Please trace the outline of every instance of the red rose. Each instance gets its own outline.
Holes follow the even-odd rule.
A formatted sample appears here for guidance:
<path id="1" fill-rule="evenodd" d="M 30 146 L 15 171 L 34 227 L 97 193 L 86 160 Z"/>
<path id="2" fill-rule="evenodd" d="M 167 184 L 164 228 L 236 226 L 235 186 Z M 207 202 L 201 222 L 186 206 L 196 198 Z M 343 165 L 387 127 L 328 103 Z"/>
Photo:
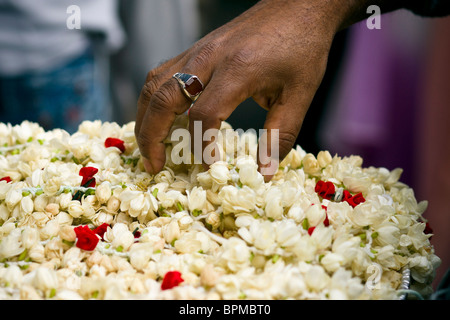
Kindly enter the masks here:
<path id="1" fill-rule="evenodd" d="M 76 245 L 77 247 L 83 250 L 90 251 L 94 250 L 96 247 L 100 239 L 99 238 L 94 231 L 93 231 L 87 226 L 81 226 L 74 228 L 74 230 L 77 238 Z"/>
<path id="2" fill-rule="evenodd" d="M 365 202 L 365 198 L 363 197 L 362 193 L 359 193 L 353 196 L 346 190 L 344 190 L 343 194 L 343 198 L 342 200 L 347 202 L 354 208 L 359 204 Z"/>
<path id="3" fill-rule="evenodd" d="M 365 202 L 365 198 L 363 197 L 362 193 L 359 193 L 357 194 L 352 197 L 353 201 L 353 202 L 355 206 L 361 203 Z"/>
<path id="4" fill-rule="evenodd" d="M 309 228 L 308 229 L 308 235 L 309 233 L 310 237 L 315 229 L 315 227 L 311 227 Z"/>
<path id="5" fill-rule="evenodd" d="M 94 229 L 93 232 L 101 237 L 102 241 L 103 239 L 104 233 L 106 232 L 108 227 L 109 227 L 109 224 L 105 223 L 103 223 L 103 224 Z"/>
<path id="6" fill-rule="evenodd" d="M 5 182 L 9 183 L 13 180 L 8 176 L 1 178 L 0 181 L 7 181 Z"/>
<path id="7" fill-rule="evenodd" d="M 325 182 L 320 180 L 320 181 L 317 182 L 315 188 L 315 192 L 319 194 L 322 198 L 329 200 L 330 200 L 335 193 L 335 187 L 333 183 L 328 181 L 329 182 Z"/>
<path id="8" fill-rule="evenodd" d="M 98 171 L 98 169 L 93 167 L 84 167 L 80 169 L 79 175 L 83 177 L 81 184 L 82 187 L 88 188 L 92 187 L 92 188 L 96 186 L 96 181 L 94 177 L 93 177 Z"/>
<path id="9" fill-rule="evenodd" d="M 120 139 L 116 138 L 114 138 L 110 137 L 105 140 L 105 147 L 107 148 L 111 147 L 115 147 L 121 150 L 122 154 L 125 150 L 124 141 Z"/>
<path id="10" fill-rule="evenodd" d="M 170 271 L 166 273 L 164 277 L 161 285 L 161 289 L 164 290 L 170 289 L 177 286 L 182 282 L 184 281 L 181 277 L 181 273 L 177 271 Z"/>
<path id="11" fill-rule="evenodd" d="M 342 201 L 347 201 L 348 203 L 348 200 L 352 198 L 352 196 L 348 190 L 344 190 L 343 192 L 343 196 Z"/>

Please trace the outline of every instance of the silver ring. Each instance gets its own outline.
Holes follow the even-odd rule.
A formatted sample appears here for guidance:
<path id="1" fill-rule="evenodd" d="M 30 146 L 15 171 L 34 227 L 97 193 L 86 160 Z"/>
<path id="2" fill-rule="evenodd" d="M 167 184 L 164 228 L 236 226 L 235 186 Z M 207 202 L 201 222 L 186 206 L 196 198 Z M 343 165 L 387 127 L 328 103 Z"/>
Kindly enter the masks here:
<path id="1" fill-rule="evenodd" d="M 191 102 L 195 102 L 204 89 L 203 83 L 200 80 L 197 76 L 189 74 L 181 73 L 174 73 L 173 78 L 177 79 L 178 82 L 183 92 L 186 96 L 187 97 L 193 101 Z"/>

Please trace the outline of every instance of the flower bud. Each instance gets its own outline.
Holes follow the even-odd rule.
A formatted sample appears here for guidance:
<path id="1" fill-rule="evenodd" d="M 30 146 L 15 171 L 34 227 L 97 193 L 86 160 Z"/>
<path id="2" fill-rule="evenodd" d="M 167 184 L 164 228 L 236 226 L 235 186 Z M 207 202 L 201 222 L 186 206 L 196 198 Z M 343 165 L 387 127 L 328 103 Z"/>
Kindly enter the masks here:
<path id="1" fill-rule="evenodd" d="M 21 210 L 27 215 L 32 213 L 34 208 L 34 203 L 30 196 L 29 196 L 22 198 L 22 200 L 20 202 Z"/>
<path id="2" fill-rule="evenodd" d="M 219 185 L 225 185 L 231 177 L 229 170 L 226 163 L 222 161 L 217 161 L 211 165 L 209 170 L 211 177 L 213 181 L 214 182 Z"/>
<path id="3" fill-rule="evenodd" d="M 12 265 L 5 269 L 5 272 L 3 276 L 4 281 L 5 281 L 12 287 L 18 287 L 22 284 L 23 280 L 23 276 L 22 272 L 18 266 L 16 265 Z"/>
<path id="4" fill-rule="evenodd" d="M 43 291 L 46 291 L 52 289 L 56 289 L 58 286 L 58 279 L 55 271 L 54 270 L 43 267 L 38 267 L 34 272 L 33 285 L 37 288 Z"/>
<path id="5" fill-rule="evenodd" d="M 326 166 L 332 162 L 332 157 L 329 151 L 320 151 L 317 156 L 317 160 L 319 165 L 321 168 L 325 168 Z"/>
<path id="6" fill-rule="evenodd" d="M 59 177 L 57 178 L 52 178 L 46 181 L 42 188 L 42 189 L 47 196 L 54 196 L 60 190 L 61 182 Z"/>
<path id="7" fill-rule="evenodd" d="M 180 231 L 178 223 L 176 220 L 172 220 L 169 224 L 164 226 L 162 231 L 163 235 L 164 238 L 167 243 L 171 244 L 174 240 L 179 239 L 180 235 Z"/>
<path id="8" fill-rule="evenodd" d="M 206 219 L 206 223 L 207 223 L 211 226 L 213 230 L 219 228 L 221 224 L 221 221 L 220 214 L 219 214 L 216 212 L 211 212 Z"/>
<path id="9" fill-rule="evenodd" d="M 5 202 L 8 208 L 11 210 L 15 207 L 15 205 L 19 203 L 22 199 L 22 192 L 18 190 L 13 189 L 9 189 L 11 190 L 6 194 Z"/>
<path id="10" fill-rule="evenodd" d="M 339 267 L 343 264 L 344 260 L 344 257 L 339 254 L 333 253 L 326 253 L 320 261 L 325 270 L 329 272 L 334 272 L 339 269 Z"/>
<path id="11" fill-rule="evenodd" d="M 112 213 L 116 213 L 120 207 L 120 201 L 117 197 L 113 196 L 111 196 L 108 201 L 107 204 L 107 208 L 108 212 Z"/>
<path id="12" fill-rule="evenodd" d="M 34 199 L 34 205 L 35 211 L 45 211 L 45 207 L 47 206 L 48 202 L 48 198 L 46 195 L 42 194 L 38 196 Z"/>
<path id="13" fill-rule="evenodd" d="M 219 275 L 214 269 L 213 265 L 209 264 L 206 264 L 202 270 L 200 276 L 200 280 L 202 285 L 208 287 L 214 287 L 219 277 Z"/>
<path id="14" fill-rule="evenodd" d="M 63 225 L 60 229 L 58 234 L 61 239 L 70 242 L 75 242 L 76 240 L 76 234 L 73 227 L 68 225 Z"/>
<path id="15" fill-rule="evenodd" d="M 84 210 L 79 200 L 72 200 L 69 204 L 68 208 L 68 212 L 72 217 L 77 218 L 81 217 L 83 215 L 84 211 Z"/>
<path id="16" fill-rule="evenodd" d="M 319 163 L 313 154 L 309 153 L 307 154 L 306 154 L 302 161 L 303 165 L 304 172 L 311 175 L 318 175 L 321 171 L 321 167 L 320 169 Z"/>
<path id="17" fill-rule="evenodd" d="M 319 291 L 325 288 L 328 284 L 330 280 L 330 278 L 322 267 L 313 265 L 308 271 L 307 270 L 305 277 L 305 281 L 307 285 L 311 290 L 315 291 Z"/>
<path id="18" fill-rule="evenodd" d="M 38 263 L 42 263 L 45 259 L 45 251 L 44 246 L 38 243 L 29 249 L 28 253 L 28 257 L 33 261 Z"/>
<path id="19" fill-rule="evenodd" d="M 153 248 L 152 244 L 148 243 L 140 243 L 133 245 L 130 249 L 129 253 L 130 261 L 131 265 L 138 270 L 143 270 L 147 265 L 150 260 L 150 259 L 153 254 Z"/>
<path id="20" fill-rule="evenodd" d="M 54 216 L 58 215 L 59 211 L 59 205 L 55 203 L 50 203 L 45 207 L 45 211 L 53 215 Z"/>
<path id="21" fill-rule="evenodd" d="M 23 230 L 22 235 L 22 244 L 24 248 L 29 249 L 40 241 L 39 232 L 36 228 L 28 227 Z"/>
<path id="22" fill-rule="evenodd" d="M 326 213 L 324 209 L 319 205 L 312 205 L 306 210 L 305 214 L 307 219 L 308 219 L 309 225 L 314 227 L 316 226 L 324 220 L 326 216 Z"/>
<path id="23" fill-rule="evenodd" d="M 64 225 L 72 225 L 73 219 L 73 217 L 66 212 L 62 211 L 61 211 L 55 218 L 61 226 Z"/>
<path id="24" fill-rule="evenodd" d="M 98 200 L 101 204 L 107 203 L 108 201 L 111 197 L 111 186 L 110 182 L 106 181 L 104 182 L 102 182 L 96 189 L 96 196 Z"/>
<path id="25" fill-rule="evenodd" d="M 13 229 L 9 234 L 9 235 L 3 238 L 2 239 L 0 243 L 0 259 L 13 257 L 19 255 L 22 251 L 23 253 L 24 249 L 21 244 L 21 233 L 20 229 Z"/>
<path id="26" fill-rule="evenodd" d="M 96 251 L 93 251 L 86 260 L 86 265 L 90 268 L 91 268 L 95 265 L 99 265 L 101 262 L 102 256 L 103 256 L 100 252 Z"/>

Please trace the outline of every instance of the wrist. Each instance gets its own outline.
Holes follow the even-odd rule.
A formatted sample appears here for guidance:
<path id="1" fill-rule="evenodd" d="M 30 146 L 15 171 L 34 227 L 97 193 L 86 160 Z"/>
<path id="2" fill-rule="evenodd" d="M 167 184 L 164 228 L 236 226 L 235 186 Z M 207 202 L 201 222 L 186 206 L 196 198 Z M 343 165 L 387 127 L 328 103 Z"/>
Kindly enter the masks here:
<path id="1" fill-rule="evenodd" d="M 334 9 L 339 12 L 339 20 L 337 26 L 337 31 L 344 29 L 350 26 L 367 18 L 368 17 L 367 8 L 372 5 L 375 5 L 379 7 L 382 14 L 400 9 L 405 7 L 405 0 L 351 0 L 347 1 L 333 0 L 324 0 L 330 3 L 330 7 Z M 340 8 L 340 13 L 338 9 L 336 8 Z"/>

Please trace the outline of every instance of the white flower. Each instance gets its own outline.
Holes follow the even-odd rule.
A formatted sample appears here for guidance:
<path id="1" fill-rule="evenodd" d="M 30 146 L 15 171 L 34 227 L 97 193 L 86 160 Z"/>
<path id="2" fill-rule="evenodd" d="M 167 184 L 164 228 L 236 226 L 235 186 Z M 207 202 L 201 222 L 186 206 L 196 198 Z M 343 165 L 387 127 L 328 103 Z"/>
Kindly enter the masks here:
<path id="1" fill-rule="evenodd" d="M 242 183 L 251 187 L 252 188 L 257 188 L 264 182 L 264 178 L 258 171 L 258 166 L 256 162 L 253 158 L 249 157 L 239 157 L 236 162 L 236 167 L 239 171 L 239 178 Z"/>
<path id="2" fill-rule="evenodd" d="M 211 176 L 213 182 L 218 186 L 222 186 L 226 184 L 231 178 L 230 172 L 226 163 L 222 161 L 217 161 L 210 166 L 209 172 Z"/>
<path id="3" fill-rule="evenodd" d="M 51 269 L 44 267 L 38 267 L 38 268 L 34 270 L 33 285 L 37 288 L 43 291 L 51 290 L 52 289 L 56 289 L 58 286 L 58 279 L 55 271 Z"/>
<path id="4" fill-rule="evenodd" d="M 293 220 L 297 223 L 299 223 L 305 218 L 305 214 L 304 211 L 301 206 L 297 205 L 293 205 L 289 210 L 287 213 L 287 217 Z"/>
<path id="5" fill-rule="evenodd" d="M 289 220 L 285 220 L 276 225 L 276 237 L 278 244 L 282 247 L 288 248 L 291 247 L 295 246 L 300 239 L 301 235 L 299 228 L 294 222 Z"/>
<path id="6" fill-rule="evenodd" d="M 43 240 L 50 239 L 50 238 L 55 236 L 58 235 L 60 229 L 60 225 L 58 220 L 54 219 L 55 220 L 50 220 L 46 223 L 45 227 L 41 229 L 40 234 L 40 235 Z"/>
<path id="7" fill-rule="evenodd" d="M 304 277 L 306 285 L 312 290 L 315 291 L 319 291 L 323 289 L 327 286 L 330 281 L 330 278 L 323 268 L 320 266 L 314 265 L 309 268 Z"/>
<path id="8" fill-rule="evenodd" d="M 344 257 L 342 255 L 334 253 L 329 253 L 329 252 L 325 254 L 321 260 L 321 263 L 324 268 L 329 272 L 334 272 L 340 268 L 344 261 Z"/>
<path id="9" fill-rule="evenodd" d="M 255 247 L 266 252 L 271 252 L 275 246 L 275 242 L 277 234 L 273 224 L 269 221 L 264 221 L 260 222 L 256 221 L 250 225 L 250 233 L 253 239 L 253 243 Z"/>
<path id="10" fill-rule="evenodd" d="M 376 234 L 376 239 L 374 240 L 382 246 L 391 245 L 395 247 L 399 244 L 400 236 L 401 234 L 399 228 L 392 223 L 388 222 L 386 222 L 377 226 L 375 230 Z"/>
<path id="11" fill-rule="evenodd" d="M 320 151 L 317 156 L 317 160 L 320 167 L 323 168 L 324 168 L 332 162 L 332 157 L 329 151 Z"/>
<path id="12" fill-rule="evenodd" d="M 8 193 L 6 195 L 5 202 L 8 208 L 8 209 L 12 210 L 22 199 L 22 192 L 19 190 L 14 189 L 10 189 Z"/>
<path id="13" fill-rule="evenodd" d="M 222 201 L 222 205 L 224 214 L 237 213 L 243 212 L 247 213 L 253 211 L 255 208 L 257 200 L 255 192 L 250 188 L 246 186 L 240 189 L 231 185 L 227 185 L 222 188 L 219 193 L 219 197 Z"/>
<path id="14" fill-rule="evenodd" d="M 199 187 L 194 187 L 188 194 L 188 206 L 190 211 L 192 212 L 195 210 L 202 210 L 206 203 L 206 192 L 203 188 Z"/>
<path id="15" fill-rule="evenodd" d="M 235 237 L 231 237 L 224 243 L 223 247 L 223 251 L 220 257 L 220 261 L 228 268 L 232 271 L 235 272 L 239 270 L 248 266 L 250 261 L 250 251 L 244 241 L 240 239 Z"/>
<path id="16" fill-rule="evenodd" d="M 70 151 L 73 153 L 74 157 L 78 159 L 82 159 L 86 157 L 89 153 L 91 148 L 91 146 L 89 143 L 89 135 L 81 133 L 82 132 L 76 132 L 76 133 L 72 135 L 69 139 L 67 146 L 68 146 Z"/>
<path id="17" fill-rule="evenodd" d="M 316 244 L 316 248 L 319 249 L 324 249 L 329 247 L 332 243 L 332 238 L 334 233 L 334 229 L 329 227 L 326 227 L 322 224 L 317 225 L 312 233 L 311 238 Z"/>
<path id="18" fill-rule="evenodd" d="M 284 210 L 283 205 L 282 207 L 283 194 L 280 188 L 276 187 L 270 189 L 266 192 L 265 199 L 265 215 L 269 218 L 275 219 L 277 220 L 282 218 Z"/>
<path id="19" fill-rule="evenodd" d="M 171 243 L 175 240 L 179 239 L 180 237 L 180 230 L 178 222 L 176 220 L 172 220 L 168 225 L 163 226 L 162 231 L 163 236 L 166 242 L 170 244 Z"/>
<path id="20" fill-rule="evenodd" d="M 316 175 L 320 174 L 321 168 L 318 161 L 317 160 L 313 154 L 309 153 L 305 155 L 302 161 L 303 165 L 303 170 L 304 168 L 305 173 L 312 175 Z"/>
<path id="21" fill-rule="evenodd" d="M 40 263 L 44 262 L 45 258 L 45 250 L 44 246 L 39 243 L 38 243 L 29 249 L 28 254 L 29 257 L 32 261 Z"/>
<path id="22" fill-rule="evenodd" d="M 30 227 L 26 227 L 22 232 L 21 236 L 23 236 L 21 240 L 24 247 L 24 248 L 29 249 L 40 241 L 39 232 L 36 228 Z"/>
<path id="23" fill-rule="evenodd" d="M 10 232 L 8 236 L 4 237 L 0 243 L 0 259 L 9 258 L 20 254 L 24 249 L 21 242 L 21 230 L 19 229 L 15 229 Z"/>
<path id="24" fill-rule="evenodd" d="M 132 266 L 138 270 L 143 270 L 147 265 L 150 260 L 150 259 L 153 254 L 153 245 L 150 243 L 137 243 L 132 246 L 131 247 L 129 252 L 130 262 Z"/>
<path id="25" fill-rule="evenodd" d="M 18 287 L 23 283 L 24 277 L 20 269 L 17 265 L 12 265 L 7 268 L 6 268 L 4 273 L 2 277 L 4 281 L 8 283 L 8 285 L 14 288 L 14 287 Z"/>
<path id="26" fill-rule="evenodd" d="M 113 247 L 117 248 L 121 247 L 126 252 L 130 246 L 134 243 L 134 237 L 131 231 L 129 231 L 128 226 L 123 223 L 116 223 L 112 228 L 108 228 L 104 235 L 104 239 L 112 244 Z"/>
<path id="27" fill-rule="evenodd" d="M 109 181 L 105 181 L 96 187 L 96 191 L 95 194 L 100 203 L 103 204 L 107 203 L 107 202 L 110 198 L 112 193 L 111 190 L 111 184 Z"/>
<path id="28" fill-rule="evenodd" d="M 415 248 L 417 250 L 418 250 L 428 243 L 428 240 L 430 236 L 425 234 L 424 231 L 425 227 L 426 227 L 425 223 L 416 223 L 416 224 L 410 227 L 408 231 L 407 235 L 409 239 Z"/>
<path id="29" fill-rule="evenodd" d="M 184 253 L 194 253 L 196 252 L 207 253 L 211 247 L 209 238 L 202 232 L 190 231 L 192 232 L 187 232 L 182 235 L 180 239 L 175 242 L 175 248 L 177 252 Z"/>
<path id="30" fill-rule="evenodd" d="M 324 209 L 319 205 L 312 205 L 306 210 L 305 215 L 308 220 L 309 225 L 314 227 L 318 225 L 322 222 L 323 222 L 326 216 L 326 213 Z"/>
<path id="31" fill-rule="evenodd" d="M 73 200 L 69 203 L 68 208 L 68 212 L 73 218 L 77 218 L 81 217 L 84 213 L 84 211 L 83 207 L 80 202 L 81 201 L 75 200 Z"/>
<path id="32" fill-rule="evenodd" d="M 220 277 L 217 283 L 215 288 L 221 295 L 223 299 L 228 300 L 234 300 L 239 298 L 241 294 L 239 281 L 238 278 L 233 275 L 226 275 L 221 277 Z"/>

